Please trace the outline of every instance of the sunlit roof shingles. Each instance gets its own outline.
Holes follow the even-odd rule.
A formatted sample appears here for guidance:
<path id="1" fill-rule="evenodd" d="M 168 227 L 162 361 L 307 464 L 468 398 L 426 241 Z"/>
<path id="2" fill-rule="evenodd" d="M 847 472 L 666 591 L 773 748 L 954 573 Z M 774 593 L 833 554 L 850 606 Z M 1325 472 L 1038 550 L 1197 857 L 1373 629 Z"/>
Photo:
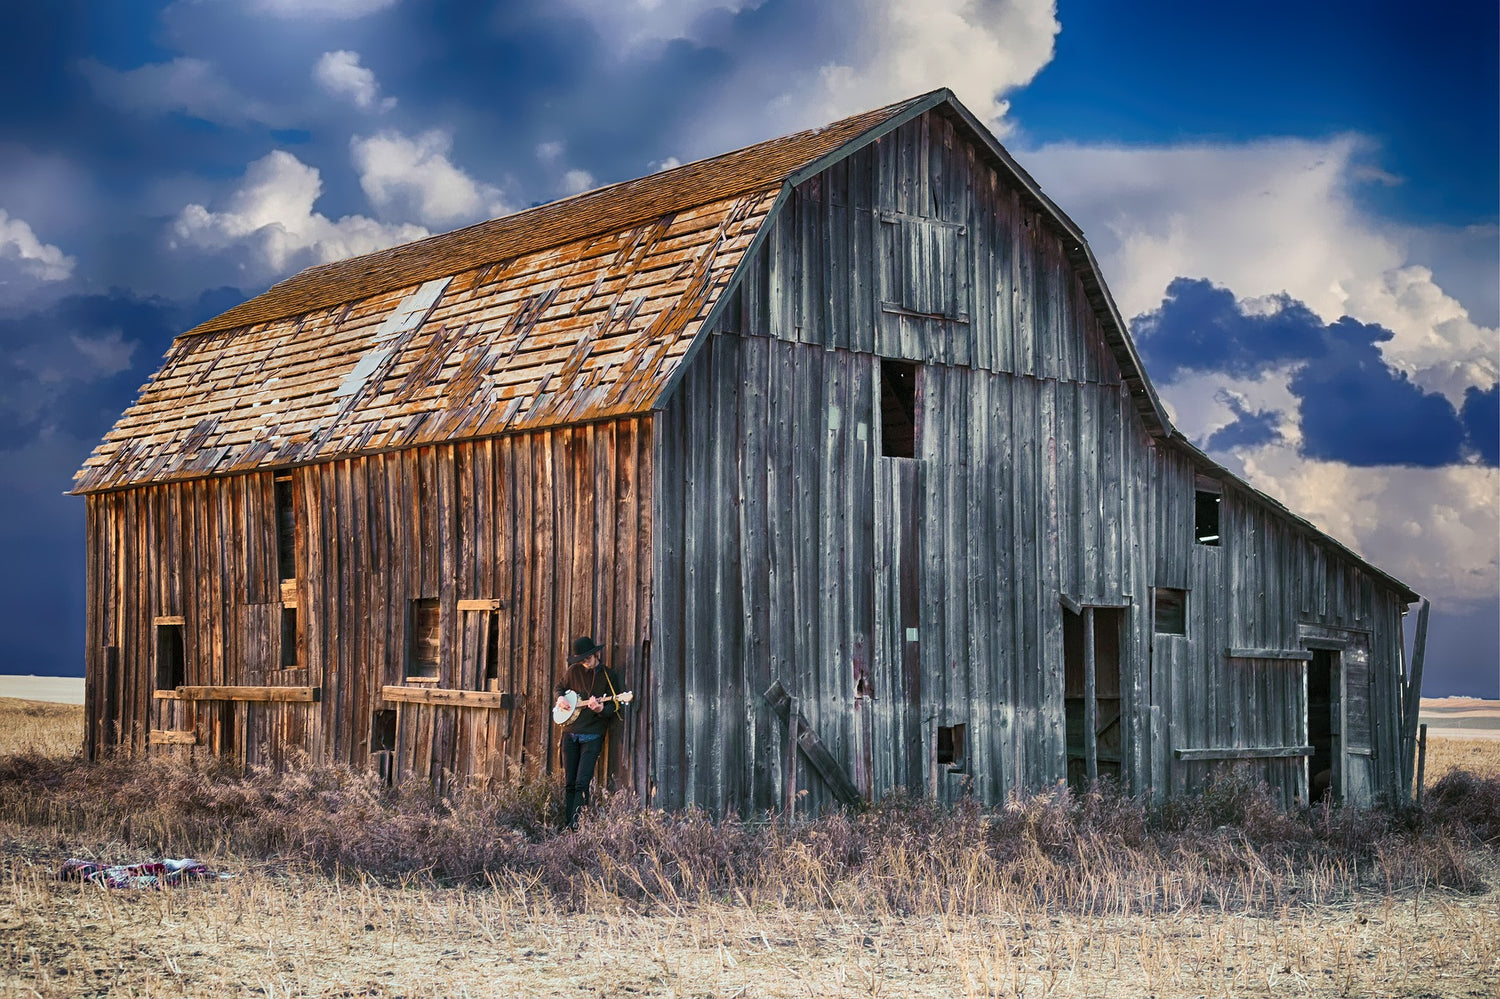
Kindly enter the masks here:
<path id="1" fill-rule="evenodd" d="M 837 123 L 379 253 L 308 269 L 178 338 L 158 373 L 87 461 L 74 482 L 79 492 L 159 479 L 246 469 L 285 459 L 309 461 L 362 449 L 532 428 L 569 420 L 607 418 L 648 408 L 737 266 L 787 176 L 908 107 L 905 102 Z M 333 390 L 369 347 L 373 333 L 413 289 L 438 276 L 452 279 L 418 337 L 407 337 L 357 408 L 337 405 Z M 487 355 L 466 369 L 471 352 Z"/>

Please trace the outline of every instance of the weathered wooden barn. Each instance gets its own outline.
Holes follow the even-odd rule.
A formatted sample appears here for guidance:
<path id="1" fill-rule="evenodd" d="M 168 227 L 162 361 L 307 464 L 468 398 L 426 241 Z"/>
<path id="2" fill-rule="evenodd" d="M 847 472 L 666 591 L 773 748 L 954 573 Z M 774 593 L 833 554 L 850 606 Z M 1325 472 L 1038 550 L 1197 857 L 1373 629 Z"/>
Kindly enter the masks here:
<path id="1" fill-rule="evenodd" d="M 296 757 L 447 779 L 552 764 L 551 687 L 573 635 L 597 635 L 639 696 L 607 761 L 612 778 L 659 805 L 759 812 L 800 787 L 810 808 L 893 790 L 1001 801 L 1009 792 L 1106 775 L 1152 797 L 1192 790 L 1222 761 L 1246 760 L 1289 799 L 1306 799 L 1317 774 L 1350 802 L 1397 798 L 1409 780 L 1402 619 L 1417 594 L 1209 460 L 1171 428 L 1080 231 L 950 92 L 940 91 L 833 124 L 385 251 L 309 269 L 175 339 L 163 365 L 76 476 L 88 528 L 87 749 L 210 753 L 281 765 Z"/>

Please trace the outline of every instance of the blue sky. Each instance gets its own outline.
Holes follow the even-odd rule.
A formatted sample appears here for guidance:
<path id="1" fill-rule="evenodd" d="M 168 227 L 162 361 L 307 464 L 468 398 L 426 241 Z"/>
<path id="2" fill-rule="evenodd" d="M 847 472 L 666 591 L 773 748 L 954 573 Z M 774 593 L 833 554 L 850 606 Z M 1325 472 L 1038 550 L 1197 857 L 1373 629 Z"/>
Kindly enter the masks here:
<path id="1" fill-rule="evenodd" d="M 419 3 L 414 0 L 184 0 L 175 4 L 21 0 L 0 44 L 0 454 L 9 488 L 0 493 L 0 541 L 11 569 L 0 581 L 0 672 L 78 673 L 83 639 L 82 501 L 64 496 L 72 472 L 159 362 L 173 335 L 304 266 L 418 237 L 835 118 L 940 86 L 952 87 L 1086 232 L 1177 425 L 1222 462 L 1434 600 L 1426 692 L 1500 696 L 1500 391 L 1500 236 L 1500 67 L 1495 4 L 1230 4 L 924 0 L 762 0 L 551 0 L 545 3 Z"/>

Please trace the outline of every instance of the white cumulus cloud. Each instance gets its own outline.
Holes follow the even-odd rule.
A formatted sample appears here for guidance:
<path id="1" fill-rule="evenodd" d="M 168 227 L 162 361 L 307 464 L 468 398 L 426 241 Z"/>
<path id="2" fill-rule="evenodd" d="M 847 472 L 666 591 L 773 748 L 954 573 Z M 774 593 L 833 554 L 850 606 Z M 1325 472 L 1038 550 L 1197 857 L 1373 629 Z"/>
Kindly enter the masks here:
<path id="1" fill-rule="evenodd" d="M 411 224 L 388 225 L 363 216 L 351 215 L 334 220 L 314 210 L 322 189 L 320 171 L 280 149 L 250 164 L 240 184 L 217 211 L 195 202 L 184 207 L 170 227 L 169 248 L 180 251 L 230 254 L 244 279 L 253 283 L 280 276 L 301 268 L 373 251 L 429 235 L 427 230 Z"/>
<path id="2" fill-rule="evenodd" d="M 236 125 L 251 121 L 274 125 L 284 124 L 283 117 L 267 104 L 248 98 L 225 79 L 214 64 L 198 58 L 180 57 L 169 62 L 148 64 L 129 70 L 116 70 L 93 59 L 83 60 L 78 66 L 101 101 L 122 110 L 147 115 L 178 113 L 221 124 Z"/>
<path id="3" fill-rule="evenodd" d="M 42 242 L 25 220 L 11 216 L 4 209 L 0 209 L 0 271 L 0 284 L 9 283 L 7 273 L 37 282 L 58 282 L 71 277 L 77 261 L 56 246 Z"/>
<path id="4" fill-rule="evenodd" d="M 392 97 L 381 99 L 379 84 L 373 71 L 361 65 L 359 53 L 348 50 L 337 50 L 324 53 L 315 65 L 313 75 L 315 80 L 331 95 L 348 99 L 361 109 L 366 110 L 376 109 L 383 112 L 395 107 L 396 99 Z"/>
<path id="5" fill-rule="evenodd" d="M 823 117 L 829 120 L 944 86 L 951 88 L 962 102 L 982 120 L 999 129 L 1009 106 L 1003 95 L 1029 82 L 1053 57 L 1055 38 L 1060 29 L 1054 0 L 877 0 L 851 11 L 850 21 L 860 35 L 849 51 L 819 68 Z M 789 93 L 784 100 L 798 100 Z"/>
<path id="6" fill-rule="evenodd" d="M 1357 187 L 1369 177 L 1360 159 L 1372 151 L 1369 143 L 1352 135 L 1320 141 L 1282 138 L 1235 144 L 1197 143 L 1166 147 L 1053 145 L 1017 155 L 1050 196 L 1084 227 L 1123 314 L 1131 318 L 1156 307 L 1173 277 L 1207 278 L 1245 300 L 1287 293 L 1330 323 L 1345 315 L 1389 328 L 1396 336 L 1379 346 L 1386 361 L 1426 390 L 1441 392 L 1457 405 L 1469 385 L 1487 389 L 1500 373 L 1500 331 L 1476 324 L 1465 307 L 1437 284 L 1432 269 L 1411 258 L 1411 232 L 1371 217 L 1357 206 Z"/>
<path id="7" fill-rule="evenodd" d="M 413 217 L 426 224 L 448 225 L 503 215 L 511 211 L 499 188 L 477 181 L 450 161 L 451 136 L 435 129 L 412 138 L 397 131 L 384 131 L 372 136 L 352 138 L 351 151 L 360 183 L 371 203 L 386 216 Z"/>
<path id="8" fill-rule="evenodd" d="M 733 14 L 745 9 L 754 9 L 760 6 L 760 0 L 562 0 L 563 4 L 582 14 L 594 23 L 601 36 L 623 52 L 648 44 L 693 37 L 695 24 L 706 15 L 714 13 Z"/>

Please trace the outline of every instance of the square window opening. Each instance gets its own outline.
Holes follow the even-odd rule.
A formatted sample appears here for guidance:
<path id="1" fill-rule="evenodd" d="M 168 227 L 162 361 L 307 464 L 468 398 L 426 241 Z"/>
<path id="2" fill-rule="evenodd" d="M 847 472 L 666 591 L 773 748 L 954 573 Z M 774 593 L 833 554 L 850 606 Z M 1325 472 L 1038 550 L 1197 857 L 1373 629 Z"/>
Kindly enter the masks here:
<path id="1" fill-rule="evenodd" d="M 949 772 L 960 773 L 965 772 L 966 767 L 965 748 L 965 724 L 957 724 L 950 726 L 939 726 L 937 732 L 937 763 L 948 768 Z"/>
<path id="2" fill-rule="evenodd" d="M 1209 546 L 1220 546 L 1221 542 L 1220 518 L 1221 494 L 1200 489 L 1195 492 L 1195 540 L 1197 544 Z"/>
<path id="3" fill-rule="evenodd" d="M 1156 634 L 1175 635 L 1185 636 L 1187 620 L 1187 590 L 1159 587 L 1154 590 L 1155 625 L 1154 630 Z"/>
<path id="4" fill-rule="evenodd" d="M 183 624 L 157 624 L 156 642 L 156 688 L 160 690 L 171 690 L 185 685 L 185 657 Z"/>
<path id="5" fill-rule="evenodd" d="M 277 545 L 278 577 L 282 581 L 296 579 L 296 515 L 292 479 L 290 473 L 276 476 L 274 481 L 275 519 Z"/>
<path id="6" fill-rule="evenodd" d="M 915 458 L 918 440 L 917 383 L 919 364 L 882 358 L 881 363 L 881 380 L 880 393 L 882 440 L 882 455 L 888 457 Z"/>
<path id="7" fill-rule="evenodd" d="M 439 601 L 434 598 L 412 600 L 409 618 L 409 639 L 406 672 L 407 679 L 436 680 L 439 674 Z"/>
<path id="8" fill-rule="evenodd" d="M 298 629 L 297 609 L 293 607 L 283 607 L 281 614 L 281 636 L 280 665 L 282 669 L 295 668 L 299 665 Z"/>

